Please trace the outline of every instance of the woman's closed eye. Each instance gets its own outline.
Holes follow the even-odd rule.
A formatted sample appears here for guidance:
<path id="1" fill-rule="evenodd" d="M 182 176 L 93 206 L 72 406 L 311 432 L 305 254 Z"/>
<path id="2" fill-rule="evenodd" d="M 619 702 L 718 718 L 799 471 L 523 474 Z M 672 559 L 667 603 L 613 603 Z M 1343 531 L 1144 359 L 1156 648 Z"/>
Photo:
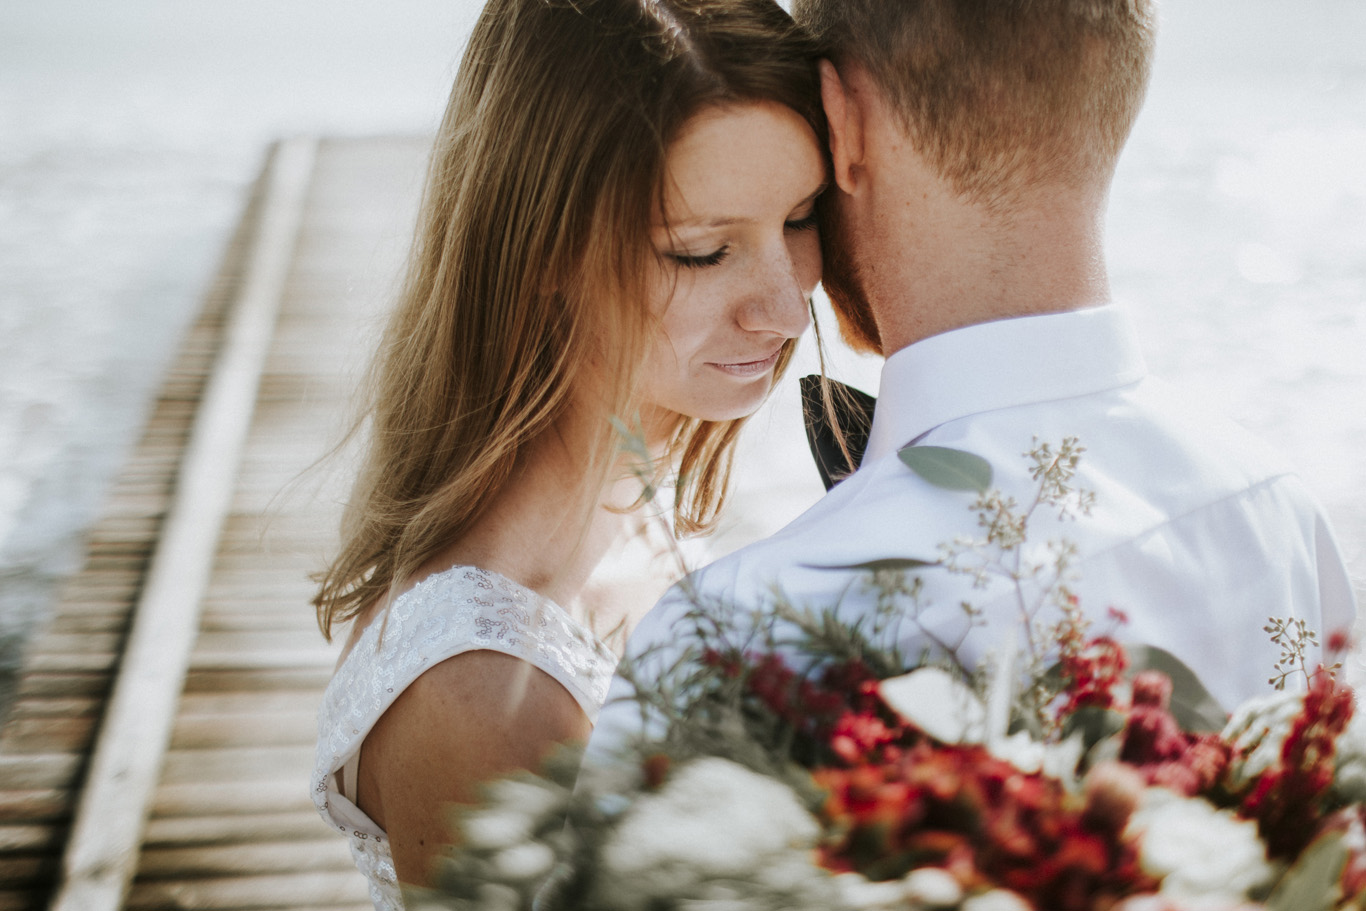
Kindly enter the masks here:
<path id="1" fill-rule="evenodd" d="M 789 220 L 785 222 L 785 228 L 789 231 L 804 231 L 818 228 L 818 218 L 816 212 L 813 211 L 803 218 Z"/>
<path id="2" fill-rule="evenodd" d="M 729 245 L 725 245 L 710 254 L 696 255 L 677 253 L 667 253 L 667 257 L 682 266 L 690 268 L 700 268 L 718 265 L 729 253 Z"/>

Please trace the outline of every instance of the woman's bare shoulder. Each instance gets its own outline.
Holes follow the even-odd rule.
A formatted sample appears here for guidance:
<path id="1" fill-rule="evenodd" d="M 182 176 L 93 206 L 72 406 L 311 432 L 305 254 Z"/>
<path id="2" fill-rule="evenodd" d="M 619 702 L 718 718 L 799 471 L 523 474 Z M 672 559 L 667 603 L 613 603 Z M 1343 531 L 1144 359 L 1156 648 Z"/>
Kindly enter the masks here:
<path id="1" fill-rule="evenodd" d="M 401 719 L 423 730 L 414 730 L 418 736 L 451 739 L 471 726 L 483 726 L 486 739 L 515 733 L 519 740 L 527 733 L 556 732 L 558 741 L 589 730 L 588 719 L 573 696 L 553 677 L 534 663 L 497 650 L 472 650 L 444 660 L 420 675 L 385 713 L 391 722 Z M 515 732 L 515 720 L 532 723 L 526 732 Z"/>
<path id="2" fill-rule="evenodd" d="M 557 746 L 586 741 L 592 726 L 577 702 L 556 680 L 529 662 L 498 652 L 473 650 L 442 661 L 423 673 L 396 699 L 365 739 L 359 770 L 359 802 L 366 813 L 388 832 L 400 880 L 423 882 L 426 864 L 438 846 L 453 841 L 447 805 L 476 802 L 483 784 L 521 770 L 538 771 Z"/>

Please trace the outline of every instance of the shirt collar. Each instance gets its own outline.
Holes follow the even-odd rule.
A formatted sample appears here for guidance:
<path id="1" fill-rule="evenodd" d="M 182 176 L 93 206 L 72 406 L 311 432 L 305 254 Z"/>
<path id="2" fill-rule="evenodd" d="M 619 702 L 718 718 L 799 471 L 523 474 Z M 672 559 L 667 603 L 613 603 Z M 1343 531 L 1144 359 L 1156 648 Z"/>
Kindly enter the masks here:
<path id="1" fill-rule="evenodd" d="M 1135 383 L 1148 372 L 1128 313 L 1113 304 L 1102 307 L 996 321 L 969 326 L 924 339 L 899 351 L 886 360 L 881 375 L 879 394 L 864 462 L 869 463 L 908 444 L 943 423 L 979 413 L 1098 392 Z"/>

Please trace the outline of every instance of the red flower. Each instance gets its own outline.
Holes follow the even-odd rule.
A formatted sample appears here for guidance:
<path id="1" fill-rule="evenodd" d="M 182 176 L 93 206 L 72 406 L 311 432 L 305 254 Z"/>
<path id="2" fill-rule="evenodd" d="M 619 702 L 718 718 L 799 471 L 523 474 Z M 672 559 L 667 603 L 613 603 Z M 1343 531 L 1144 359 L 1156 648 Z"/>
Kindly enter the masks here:
<path id="1" fill-rule="evenodd" d="M 1323 671 L 1312 676 L 1301 712 L 1296 716 L 1289 734 L 1282 745 L 1280 767 L 1263 775 L 1243 802 L 1242 809 L 1245 815 L 1256 819 L 1271 857 L 1293 857 L 1308 845 L 1319 829 L 1322 799 L 1332 782 L 1337 738 L 1346 728 L 1352 716 L 1354 705 L 1352 691 Z"/>
<path id="2" fill-rule="evenodd" d="M 1060 660 L 1060 668 L 1065 683 L 1067 698 L 1059 713 L 1059 718 L 1064 718 L 1083 707 L 1113 708 L 1115 701 L 1114 691 L 1121 681 L 1128 664 L 1127 654 L 1119 643 L 1110 637 L 1098 637 L 1084 643 L 1078 643 L 1078 635 L 1068 636 L 1064 632 Z"/>
<path id="3" fill-rule="evenodd" d="M 1142 766 L 1176 760 L 1182 756 L 1187 746 L 1186 736 L 1172 716 L 1164 710 L 1145 706 L 1139 706 L 1132 709 L 1126 724 L 1120 758 L 1124 761 L 1137 766 Z"/>
<path id="4" fill-rule="evenodd" d="M 1325 648 L 1329 656 L 1336 656 L 1345 654 L 1354 648 L 1355 642 L 1350 629 L 1340 629 L 1333 632 L 1328 636 Z"/>
<path id="5" fill-rule="evenodd" d="M 1058 781 L 1039 774 L 1024 773 L 978 746 L 944 745 L 923 740 L 905 750 L 897 760 L 837 769 L 817 769 L 813 775 L 828 794 L 823 813 L 831 839 L 822 852 L 822 864 L 838 871 L 856 870 L 873 879 L 894 879 L 919 866 L 938 866 L 948 870 L 967 888 L 994 883 L 1015 890 L 1038 906 L 1063 911 L 1090 911 L 1132 893 L 1152 888 L 1155 883 L 1138 868 L 1135 850 L 1121 838 L 1131 807 L 1106 814 L 1099 812 L 1093 802 L 1067 792 Z"/>
<path id="6" fill-rule="evenodd" d="M 830 746 L 839 758 L 851 765 L 864 760 L 875 750 L 893 743 L 897 738 L 897 733 L 887 726 L 881 719 L 871 712 L 858 713 L 845 712 L 835 724 L 830 740 Z"/>

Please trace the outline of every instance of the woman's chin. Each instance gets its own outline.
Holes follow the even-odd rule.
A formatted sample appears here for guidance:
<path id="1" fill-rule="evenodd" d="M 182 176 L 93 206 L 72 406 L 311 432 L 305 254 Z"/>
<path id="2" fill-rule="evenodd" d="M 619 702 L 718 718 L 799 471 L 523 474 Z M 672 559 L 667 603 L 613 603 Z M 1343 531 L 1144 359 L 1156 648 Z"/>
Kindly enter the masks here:
<path id="1" fill-rule="evenodd" d="M 711 403 L 704 407 L 700 406 L 692 409 L 689 416 L 697 420 L 713 422 L 721 422 L 742 419 L 751 416 L 762 406 L 767 397 L 769 390 L 768 384 L 756 384 L 756 392 L 752 395 L 734 398 L 728 401 Z"/>
<path id="2" fill-rule="evenodd" d="M 655 400 L 648 410 L 660 415 L 669 414 L 696 421 L 721 422 L 745 418 L 753 414 L 763 405 L 771 390 L 773 382 L 772 370 L 761 375 L 739 379 L 728 376 L 720 383 L 698 384 L 692 389 Z"/>

